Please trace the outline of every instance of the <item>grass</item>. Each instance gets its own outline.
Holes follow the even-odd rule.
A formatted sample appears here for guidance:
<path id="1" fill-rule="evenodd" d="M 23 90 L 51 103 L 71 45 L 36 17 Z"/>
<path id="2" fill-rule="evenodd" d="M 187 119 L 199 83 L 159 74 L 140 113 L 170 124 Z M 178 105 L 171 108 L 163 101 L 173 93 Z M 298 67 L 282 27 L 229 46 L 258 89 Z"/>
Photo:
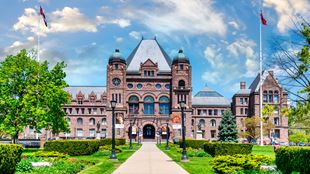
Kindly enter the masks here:
<path id="1" fill-rule="evenodd" d="M 189 162 L 185 163 L 181 162 L 181 153 L 177 152 L 177 147 L 174 145 L 170 145 L 170 150 L 166 151 L 165 149 L 165 145 L 159 145 L 158 147 L 177 163 L 188 172 L 191 174 L 211 174 L 215 172 L 213 170 L 209 163 L 212 158 L 213 157 L 189 157 Z"/>
<path id="2" fill-rule="evenodd" d="M 252 154 L 262 155 L 266 155 L 271 157 L 275 157 L 274 147 L 270 145 L 268 145 L 264 146 L 254 145 L 252 150 Z"/>
<path id="3" fill-rule="evenodd" d="M 141 147 L 136 144 L 133 144 L 133 149 L 128 149 L 128 145 L 121 146 L 122 152 L 116 154 L 118 159 L 118 161 L 110 161 L 109 158 L 111 153 L 109 152 L 97 152 L 91 155 L 83 156 L 71 156 L 67 159 L 70 160 L 71 158 L 74 162 L 68 162 L 64 165 L 55 167 L 54 166 L 49 168 L 49 170 L 44 170 L 43 174 L 44 173 L 49 173 L 51 174 L 57 172 L 59 173 L 59 168 L 63 167 L 67 168 L 69 167 L 73 167 L 77 163 L 83 163 L 85 168 L 80 171 L 81 169 L 78 170 L 80 174 L 94 174 L 98 173 L 105 174 L 109 174 L 111 173 L 124 162 L 137 150 Z M 31 156 L 31 153 L 35 152 L 40 150 L 41 149 L 29 148 L 25 148 L 24 151 L 22 155 Z M 39 173 L 37 172 L 42 170 L 35 170 L 30 173 Z M 24 174 L 24 172 L 16 172 L 19 174 Z"/>
<path id="4" fill-rule="evenodd" d="M 172 145 L 170 146 L 170 150 L 166 151 L 165 149 L 165 145 L 159 145 L 158 148 L 159 148 L 169 156 L 174 161 L 177 163 L 188 172 L 191 174 L 198 174 L 196 173 L 203 174 L 210 174 L 215 173 L 209 163 L 213 158 L 214 157 L 189 157 L 189 162 L 185 163 L 184 163 L 180 161 L 181 157 L 181 153 L 177 152 L 177 149 L 179 145 Z M 254 145 L 252 150 L 252 154 L 262 155 L 266 155 L 271 157 L 275 157 L 275 153 L 273 147 L 274 146 L 262 146 Z"/>
<path id="5" fill-rule="evenodd" d="M 77 156 L 76 158 L 83 160 L 90 161 L 96 160 L 97 164 L 93 166 L 91 166 L 81 171 L 80 174 L 94 174 L 98 173 L 105 174 L 109 174 L 113 172 L 116 169 L 131 156 L 134 152 L 140 148 L 141 147 L 136 144 L 133 144 L 133 148 L 132 150 L 128 149 L 127 145 L 121 149 L 123 150 L 122 152 L 117 154 L 118 161 L 109 161 L 110 153 L 108 155 L 104 154 L 104 155 L 99 152 L 96 153 L 90 156 Z"/>

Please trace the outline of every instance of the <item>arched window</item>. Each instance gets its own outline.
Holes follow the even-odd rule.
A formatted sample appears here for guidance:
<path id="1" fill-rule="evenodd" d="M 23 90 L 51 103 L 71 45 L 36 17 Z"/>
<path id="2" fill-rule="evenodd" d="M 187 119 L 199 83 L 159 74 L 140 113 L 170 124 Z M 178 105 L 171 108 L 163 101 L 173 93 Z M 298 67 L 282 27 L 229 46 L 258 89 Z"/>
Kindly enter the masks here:
<path id="1" fill-rule="evenodd" d="M 274 103 L 279 103 L 279 93 L 280 92 L 276 91 L 274 93 Z"/>
<path id="2" fill-rule="evenodd" d="M 164 115 L 169 115 L 170 111 L 170 105 L 169 98 L 165 96 L 163 96 L 159 98 L 159 114 Z"/>
<path id="3" fill-rule="evenodd" d="M 183 80 L 179 80 L 178 85 L 179 88 L 184 88 L 185 86 L 185 81 Z"/>
<path id="4" fill-rule="evenodd" d="M 101 123 L 102 125 L 106 125 L 107 123 L 107 119 L 106 118 L 102 118 L 102 122 Z"/>
<path id="5" fill-rule="evenodd" d="M 89 125 L 95 125 L 95 119 L 94 118 L 90 118 L 89 121 Z"/>
<path id="6" fill-rule="evenodd" d="M 203 119 L 201 119 L 200 118 L 199 123 L 202 128 L 205 127 L 205 120 Z"/>
<path id="7" fill-rule="evenodd" d="M 138 114 L 139 112 L 139 98 L 136 96 L 131 96 L 129 99 L 128 103 L 129 107 L 129 114 Z"/>
<path id="8" fill-rule="evenodd" d="M 148 115 L 153 114 L 154 114 L 154 98 L 150 96 L 146 96 L 144 99 L 144 114 Z"/>
<path id="9" fill-rule="evenodd" d="M 83 125 L 83 119 L 82 118 L 78 118 L 77 121 L 78 126 L 79 125 Z"/>
<path id="10" fill-rule="evenodd" d="M 213 118 L 210 122 L 210 127 L 215 127 L 216 126 L 216 122 Z"/>

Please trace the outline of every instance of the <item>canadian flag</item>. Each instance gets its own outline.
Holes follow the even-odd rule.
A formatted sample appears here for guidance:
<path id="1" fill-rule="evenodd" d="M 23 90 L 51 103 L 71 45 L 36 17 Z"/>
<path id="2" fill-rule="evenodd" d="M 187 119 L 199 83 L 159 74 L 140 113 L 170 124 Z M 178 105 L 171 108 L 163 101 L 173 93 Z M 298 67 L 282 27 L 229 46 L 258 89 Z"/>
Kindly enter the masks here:
<path id="1" fill-rule="evenodd" d="M 267 21 L 266 20 L 263 16 L 263 14 L 261 10 L 260 15 L 261 21 L 263 25 L 267 25 Z"/>
<path id="2" fill-rule="evenodd" d="M 47 27 L 46 17 L 43 10 L 41 6 L 40 7 L 40 15 L 42 16 L 45 26 Z"/>

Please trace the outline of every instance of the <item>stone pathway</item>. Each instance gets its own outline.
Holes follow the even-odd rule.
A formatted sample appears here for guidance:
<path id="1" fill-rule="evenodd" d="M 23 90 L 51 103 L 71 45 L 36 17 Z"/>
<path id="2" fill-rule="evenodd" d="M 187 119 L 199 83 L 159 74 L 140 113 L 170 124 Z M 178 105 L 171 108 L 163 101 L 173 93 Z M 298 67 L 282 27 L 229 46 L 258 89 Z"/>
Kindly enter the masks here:
<path id="1" fill-rule="evenodd" d="M 163 152 L 159 149 L 157 148 L 155 143 L 153 142 L 144 142 L 141 148 L 136 152 L 125 162 L 117 169 L 112 173 L 115 174 L 188 174 L 188 173 Z"/>

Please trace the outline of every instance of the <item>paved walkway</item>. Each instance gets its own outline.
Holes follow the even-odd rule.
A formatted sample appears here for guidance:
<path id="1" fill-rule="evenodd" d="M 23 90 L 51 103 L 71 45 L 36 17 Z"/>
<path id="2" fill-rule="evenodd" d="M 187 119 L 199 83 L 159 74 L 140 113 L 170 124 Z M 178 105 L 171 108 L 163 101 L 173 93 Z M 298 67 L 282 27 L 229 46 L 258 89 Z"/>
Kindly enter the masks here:
<path id="1" fill-rule="evenodd" d="M 112 173 L 115 174 L 188 174 L 188 173 L 163 152 L 159 149 L 157 148 L 155 143 L 153 142 L 144 142 L 141 148 L 136 152 L 129 158 L 117 169 Z"/>

